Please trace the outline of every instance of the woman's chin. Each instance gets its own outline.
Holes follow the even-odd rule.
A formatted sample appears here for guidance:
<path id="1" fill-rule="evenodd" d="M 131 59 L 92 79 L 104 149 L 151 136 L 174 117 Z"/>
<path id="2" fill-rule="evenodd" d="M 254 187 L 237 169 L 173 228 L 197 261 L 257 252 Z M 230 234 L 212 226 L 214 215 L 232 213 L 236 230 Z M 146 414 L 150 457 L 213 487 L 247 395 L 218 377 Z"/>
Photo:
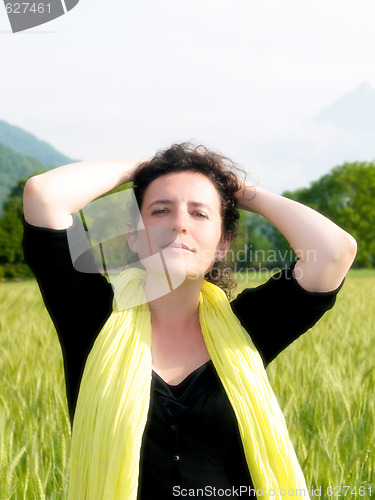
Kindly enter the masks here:
<path id="1" fill-rule="evenodd" d="M 184 259 L 180 257 L 176 259 L 165 258 L 159 254 L 155 254 L 142 260 L 141 261 L 146 270 L 147 276 L 147 282 L 152 285 L 152 289 L 157 293 L 159 287 L 161 294 L 160 296 L 166 294 L 165 290 L 171 291 L 181 285 L 186 278 L 187 275 L 186 270 L 186 265 Z"/>

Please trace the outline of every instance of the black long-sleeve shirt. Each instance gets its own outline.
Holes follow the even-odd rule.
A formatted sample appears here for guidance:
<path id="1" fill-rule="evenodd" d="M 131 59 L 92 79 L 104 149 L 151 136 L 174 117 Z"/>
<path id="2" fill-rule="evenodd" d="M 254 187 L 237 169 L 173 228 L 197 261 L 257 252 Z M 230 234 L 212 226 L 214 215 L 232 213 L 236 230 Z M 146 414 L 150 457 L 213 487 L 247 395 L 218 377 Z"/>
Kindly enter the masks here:
<path id="1" fill-rule="evenodd" d="M 232 498 L 227 493 L 234 490 L 233 498 L 238 498 L 239 486 L 252 487 L 235 415 L 211 361 L 208 361 L 176 386 L 169 385 L 153 371 L 152 377 L 150 406 L 140 454 L 139 500 L 171 499 L 189 492 L 201 498 L 214 497 L 226 490 L 226 498 Z M 63 354 L 68 402 L 71 419 L 73 419 L 80 382 L 87 356 L 98 334 L 112 311 L 113 291 L 111 286 L 100 273 L 80 273 L 72 265 L 66 231 L 35 227 L 24 221 L 24 235 L 23 242 L 25 258 L 35 274 L 47 309 L 53 321 L 58 334 Z M 338 291 L 319 293 L 306 291 L 296 282 L 292 266 L 271 277 L 264 285 L 244 290 L 231 303 L 231 307 L 259 351 L 266 366 L 286 347 L 314 324 L 334 303 Z"/>

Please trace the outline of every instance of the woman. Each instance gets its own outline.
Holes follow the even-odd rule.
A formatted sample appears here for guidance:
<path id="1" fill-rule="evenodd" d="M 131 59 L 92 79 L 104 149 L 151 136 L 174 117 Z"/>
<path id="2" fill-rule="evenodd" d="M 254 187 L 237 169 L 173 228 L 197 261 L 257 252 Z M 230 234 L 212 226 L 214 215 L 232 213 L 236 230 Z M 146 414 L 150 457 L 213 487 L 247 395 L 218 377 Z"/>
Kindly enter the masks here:
<path id="1" fill-rule="evenodd" d="M 278 353 L 315 323 L 334 303 L 336 295 L 356 253 L 356 244 L 352 237 L 320 214 L 298 203 L 247 184 L 237 177 L 230 160 L 204 148 L 182 143 L 160 152 L 150 161 L 89 162 L 67 165 L 30 179 L 25 186 L 24 201 L 25 226 L 24 249 L 27 260 L 36 274 L 45 303 L 55 324 L 63 350 L 69 407 L 73 421 L 70 499 L 120 498 L 145 500 L 186 496 L 249 496 L 268 497 L 292 489 L 303 498 L 308 498 L 307 489 L 276 401 L 263 369 Z M 72 214 L 99 196 L 128 181 L 134 181 L 134 189 L 141 216 L 128 236 L 128 244 L 144 265 L 146 272 L 127 270 L 119 286 L 122 298 L 135 297 L 140 306 L 119 308 L 113 300 L 113 289 L 101 275 L 80 273 L 71 264 L 66 230 L 73 224 Z M 236 232 L 238 217 L 237 208 L 260 213 L 274 224 L 290 242 L 299 260 L 260 287 L 246 290 L 230 303 L 220 289 L 207 282 L 228 285 L 220 265 Z M 178 285 L 157 297 L 157 285 L 165 274 L 180 280 Z M 156 254 L 163 257 L 161 267 L 149 258 Z"/>

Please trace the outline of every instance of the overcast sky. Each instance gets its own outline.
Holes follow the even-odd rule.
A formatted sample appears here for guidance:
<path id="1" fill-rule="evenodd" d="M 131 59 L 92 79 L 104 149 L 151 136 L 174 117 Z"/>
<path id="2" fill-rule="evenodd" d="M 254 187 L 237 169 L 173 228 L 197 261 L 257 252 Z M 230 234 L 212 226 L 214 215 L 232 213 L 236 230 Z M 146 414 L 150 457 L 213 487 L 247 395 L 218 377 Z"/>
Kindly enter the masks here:
<path id="1" fill-rule="evenodd" d="M 367 80 L 375 88 L 375 2 L 371 0 L 314 0 L 262 0 L 80 0 L 79 4 L 65 16 L 25 32 L 12 34 L 4 7 L 0 4 L 0 118 L 29 131 L 72 158 L 83 159 L 116 159 L 148 156 L 176 141 L 194 140 L 221 151 L 241 163 L 264 186 L 279 190 L 289 184 L 288 172 L 276 172 L 277 167 L 263 166 L 254 159 L 254 152 L 261 144 L 284 139 L 292 140 L 299 127 L 322 109 Z M 274 170 L 276 177 L 285 181 L 269 182 Z"/>

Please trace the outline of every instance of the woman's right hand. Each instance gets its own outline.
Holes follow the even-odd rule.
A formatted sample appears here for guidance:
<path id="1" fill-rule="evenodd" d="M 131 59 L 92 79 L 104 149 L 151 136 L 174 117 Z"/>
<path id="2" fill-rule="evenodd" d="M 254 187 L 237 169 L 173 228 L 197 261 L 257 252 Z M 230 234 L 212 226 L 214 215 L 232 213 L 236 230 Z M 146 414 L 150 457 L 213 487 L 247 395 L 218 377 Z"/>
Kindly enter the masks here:
<path id="1" fill-rule="evenodd" d="M 26 221 L 35 226 L 57 229 L 65 229 L 73 223 L 71 214 L 77 211 L 98 197 L 127 182 L 132 182 L 136 168 L 147 159 L 132 159 L 121 161 L 92 161 L 72 163 L 46 172 L 42 174 L 32 177 L 26 182 L 23 199 L 24 205 L 24 214 Z"/>

